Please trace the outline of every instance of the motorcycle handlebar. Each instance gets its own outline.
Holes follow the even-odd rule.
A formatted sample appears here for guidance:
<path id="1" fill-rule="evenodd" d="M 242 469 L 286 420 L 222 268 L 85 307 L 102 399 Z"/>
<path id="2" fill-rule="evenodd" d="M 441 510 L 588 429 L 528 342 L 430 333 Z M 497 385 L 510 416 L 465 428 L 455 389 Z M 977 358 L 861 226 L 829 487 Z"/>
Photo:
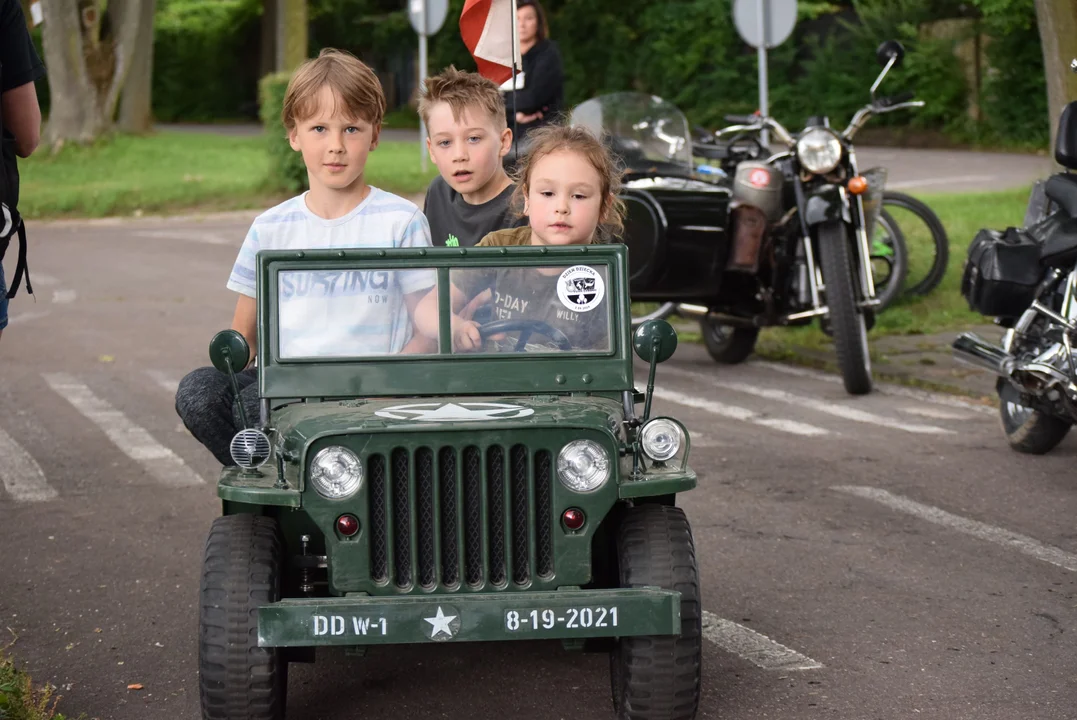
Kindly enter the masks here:
<path id="1" fill-rule="evenodd" d="M 890 108 L 890 107 L 906 103 L 915 97 L 915 93 L 909 91 L 890 97 L 883 97 L 876 101 L 876 105 L 880 108 Z"/>
<path id="2" fill-rule="evenodd" d="M 728 122 L 734 124 L 751 124 L 757 122 L 762 116 L 754 114 L 744 115 L 729 114 L 724 116 L 724 119 Z"/>

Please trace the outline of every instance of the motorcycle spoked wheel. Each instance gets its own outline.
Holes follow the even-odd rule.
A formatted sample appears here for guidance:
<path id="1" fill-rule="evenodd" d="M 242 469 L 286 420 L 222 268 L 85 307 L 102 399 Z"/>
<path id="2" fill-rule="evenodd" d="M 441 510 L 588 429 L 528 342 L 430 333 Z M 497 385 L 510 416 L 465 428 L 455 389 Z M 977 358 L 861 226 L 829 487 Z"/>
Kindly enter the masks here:
<path id="1" fill-rule="evenodd" d="M 1016 393 L 1002 393 L 1004 380 L 1000 379 L 997 386 L 1000 399 L 999 408 L 1001 425 L 1011 448 L 1020 453 L 1042 455 L 1055 448 L 1065 438 L 1073 424 L 1069 422 L 1024 405 L 1019 400 Z"/>
<path id="2" fill-rule="evenodd" d="M 715 361 L 724 364 L 739 364 L 748 358 L 753 352 L 760 330 L 756 328 L 733 327 L 708 318 L 701 318 L 700 323 L 701 334 L 708 352 Z"/>
<path id="3" fill-rule="evenodd" d="M 883 208 L 875 225 L 875 230 L 870 241 L 870 257 L 877 300 L 880 304 L 874 309 L 877 313 L 888 307 L 903 293 L 908 271 L 908 256 L 905 238 L 898 225 L 890 215 Z"/>
<path id="4" fill-rule="evenodd" d="M 829 309 L 829 325 L 832 331 L 837 358 L 846 391 L 852 395 L 867 394 L 872 390 L 873 383 L 867 337 L 866 319 L 857 302 L 854 281 L 852 242 L 844 223 L 832 221 L 820 224 L 817 230 L 818 252 L 825 288 L 826 303 Z"/>

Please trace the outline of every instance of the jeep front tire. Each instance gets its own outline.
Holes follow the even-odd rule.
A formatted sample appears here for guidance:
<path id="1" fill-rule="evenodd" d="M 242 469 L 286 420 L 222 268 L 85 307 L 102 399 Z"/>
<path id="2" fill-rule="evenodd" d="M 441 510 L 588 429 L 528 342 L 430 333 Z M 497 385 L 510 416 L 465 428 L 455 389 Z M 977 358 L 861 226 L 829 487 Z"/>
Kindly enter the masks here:
<path id="1" fill-rule="evenodd" d="M 258 647 L 257 606 L 279 600 L 282 569 L 282 546 L 276 520 L 244 513 L 217 518 L 213 523 L 205 548 L 200 587 L 199 667 L 201 708 L 203 720 L 282 720 L 285 713 L 287 682 L 287 663 L 278 648 Z"/>
<path id="2" fill-rule="evenodd" d="M 611 676 L 613 701 L 618 720 L 691 720 L 696 717 L 701 689 L 701 658 L 702 652 L 701 605 L 698 572 L 691 529 L 682 509 L 653 503 L 629 508 L 622 517 L 616 536 L 620 588 L 654 586 L 681 592 L 681 634 L 676 636 L 645 636 L 620 638 L 611 654 Z"/>

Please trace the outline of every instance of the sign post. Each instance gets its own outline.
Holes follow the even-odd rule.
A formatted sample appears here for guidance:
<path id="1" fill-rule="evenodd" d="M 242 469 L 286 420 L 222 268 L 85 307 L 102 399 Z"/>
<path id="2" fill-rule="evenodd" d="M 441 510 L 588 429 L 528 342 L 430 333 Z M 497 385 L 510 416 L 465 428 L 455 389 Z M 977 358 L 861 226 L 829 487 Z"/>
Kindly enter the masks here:
<path id="1" fill-rule="evenodd" d="M 769 116 L 767 60 L 767 49 L 776 47 L 785 41 L 791 34 L 797 19 L 797 0 L 735 0 L 733 11 L 735 25 L 742 39 L 747 43 L 757 48 L 759 87 L 759 111 L 764 117 Z M 765 128 L 761 134 L 761 140 L 764 146 L 769 146 L 769 133 Z"/>
<path id="2" fill-rule="evenodd" d="M 418 86 L 421 89 L 428 74 L 428 37 L 438 32 L 444 24 L 448 11 L 448 0 L 408 0 L 409 20 L 419 37 Z M 424 121 L 420 117 L 420 160 L 422 173 L 426 173 L 428 153 L 426 147 L 427 130 Z"/>

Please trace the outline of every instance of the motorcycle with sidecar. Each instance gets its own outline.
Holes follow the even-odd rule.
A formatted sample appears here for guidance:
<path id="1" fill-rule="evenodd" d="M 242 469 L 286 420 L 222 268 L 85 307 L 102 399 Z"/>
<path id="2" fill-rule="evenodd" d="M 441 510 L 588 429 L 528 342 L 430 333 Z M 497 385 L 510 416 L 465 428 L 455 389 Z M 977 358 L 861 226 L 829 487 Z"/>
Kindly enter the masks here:
<path id="1" fill-rule="evenodd" d="M 659 303 L 652 316 L 679 315 L 699 318 L 706 348 L 718 362 L 739 363 L 751 355 L 762 327 L 804 325 L 819 317 L 823 330 L 833 337 L 845 389 L 853 395 L 871 392 L 872 380 L 867 338 L 878 304 L 868 241 L 880 210 L 886 174 L 882 167 L 860 173 L 851 139 L 870 116 L 923 104 L 908 97 L 876 98 L 874 93 L 887 73 L 902 61 L 905 51 L 899 42 L 887 41 L 876 52 L 883 69 L 871 89 L 871 102 L 856 113 L 845 132 L 833 130 L 826 116 L 811 117 L 801 131 L 793 135 L 775 119 L 759 115 L 747 116 L 724 133 L 753 137 L 766 128 L 785 148 L 760 160 L 740 159 L 728 162 L 738 143 L 694 144 L 687 119 L 674 105 L 656 96 L 626 91 L 592 98 L 573 109 L 570 122 L 600 134 L 625 164 L 623 199 L 628 209 L 622 240 L 629 248 L 631 298 L 636 303 Z M 724 162 L 733 174 L 701 175 L 693 166 L 693 154 L 702 150 L 703 157 Z"/>

